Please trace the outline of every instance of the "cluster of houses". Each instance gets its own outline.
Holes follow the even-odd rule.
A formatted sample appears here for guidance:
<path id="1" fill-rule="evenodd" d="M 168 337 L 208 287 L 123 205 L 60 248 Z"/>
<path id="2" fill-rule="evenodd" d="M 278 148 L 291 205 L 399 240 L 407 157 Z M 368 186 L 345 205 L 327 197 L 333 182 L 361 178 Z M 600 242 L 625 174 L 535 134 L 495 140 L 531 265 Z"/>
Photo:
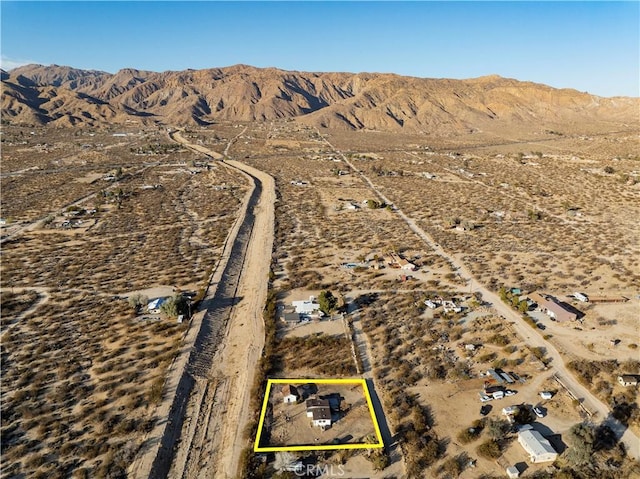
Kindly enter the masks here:
<path id="1" fill-rule="evenodd" d="M 327 428 L 332 425 L 332 409 L 330 400 L 326 398 L 313 397 L 306 400 L 305 404 L 307 417 L 311 419 L 311 423 L 314 427 Z M 286 404 L 296 404 L 305 397 L 295 386 L 286 384 L 282 389 L 283 402 Z"/>
<path id="2" fill-rule="evenodd" d="M 441 306 L 442 306 L 445 313 L 452 312 L 456 313 L 460 313 L 463 309 L 462 307 L 456 304 L 454 300 L 444 300 L 441 298 L 434 299 L 428 299 L 423 302 L 430 309 L 436 309 Z"/>

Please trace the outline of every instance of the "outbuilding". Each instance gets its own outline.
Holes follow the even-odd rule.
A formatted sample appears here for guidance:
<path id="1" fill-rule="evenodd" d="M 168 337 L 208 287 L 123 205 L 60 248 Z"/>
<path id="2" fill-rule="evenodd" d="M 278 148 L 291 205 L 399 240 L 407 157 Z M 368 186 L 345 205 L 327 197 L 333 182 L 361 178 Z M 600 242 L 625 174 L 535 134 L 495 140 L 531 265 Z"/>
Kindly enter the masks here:
<path id="1" fill-rule="evenodd" d="M 287 384 L 282 388 L 283 400 L 284 403 L 296 403 L 300 396 L 296 387 L 292 385 Z"/>
<path id="2" fill-rule="evenodd" d="M 626 387 L 633 386 L 637 386 L 639 383 L 639 377 L 640 376 L 636 375 L 625 374 L 623 375 L 618 376 L 618 381 L 621 385 Z"/>
<path id="3" fill-rule="evenodd" d="M 506 473 L 509 478 L 514 479 L 519 477 L 520 476 L 520 472 L 516 466 L 511 466 L 506 468 Z"/>

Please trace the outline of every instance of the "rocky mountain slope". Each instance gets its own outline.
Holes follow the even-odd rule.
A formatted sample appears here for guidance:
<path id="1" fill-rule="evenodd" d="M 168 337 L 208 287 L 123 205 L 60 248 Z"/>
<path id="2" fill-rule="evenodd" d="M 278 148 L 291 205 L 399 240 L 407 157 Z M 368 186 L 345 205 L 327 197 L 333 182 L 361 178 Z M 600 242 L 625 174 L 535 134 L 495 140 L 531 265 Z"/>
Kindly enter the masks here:
<path id="1" fill-rule="evenodd" d="M 505 126 L 540 127 L 583 122 L 633 124 L 639 123 L 640 98 L 604 98 L 568 89 L 556 89 L 543 85 L 492 76 L 466 80 L 427 79 L 386 74 L 362 73 L 312 73 L 285 71 L 272 68 L 261 69 L 243 65 L 221 68 L 162 73 L 125 69 L 114 74 L 56 66 L 27 65 L 2 74 L 2 119 L 14 123 L 66 126 L 84 123 L 97 126 L 131 121 L 179 125 L 208 124 L 219 120 L 254 121 L 295 118 L 316 126 L 329 128 L 439 133 L 501 128 Z"/>

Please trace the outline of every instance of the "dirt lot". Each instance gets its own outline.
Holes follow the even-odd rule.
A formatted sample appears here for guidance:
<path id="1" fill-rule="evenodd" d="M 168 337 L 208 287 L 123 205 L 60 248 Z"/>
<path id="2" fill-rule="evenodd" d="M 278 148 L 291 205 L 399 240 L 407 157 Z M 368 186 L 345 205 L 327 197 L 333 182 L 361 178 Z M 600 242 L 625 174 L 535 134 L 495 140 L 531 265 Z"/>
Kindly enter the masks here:
<path id="1" fill-rule="evenodd" d="M 319 384 L 316 393 L 308 397 L 327 398 L 334 402 L 335 410 L 332 414 L 332 426 L 324 430 L 319 427 L 314 427 L 307 416 L 305 402 L 287 404 L 283 403 L 280 384 L 272 387 L 269 400 L 272 408 L 272 416 L 269 422 L 270 427 L 265 427 L 264 434 L 268 432 L 270 440 L 267 444 L 260 444 L 264 447 L 305 445 L 328 445 L 338 441 L 342 444 L 376 443 L 375 433 L 370 411 L 361 386 L 357 385 Z M 304 384 L 292 384 L 302 390 Z"/>
<path id="2" fill-rule="evenodd" d="M 153 155 L 131 152 L 151 142 L 168 143 L 167 138 L 152 130 L 116 140 L 105 131 L 82 139 L 91 146 L 83 150 L 70 131 L 36 130 L 37 141 L 29 135 L 29 142 L 52 145 L 48 149 L 3 143 L 3 213 L 10 221 L 1 232 L 14 231 L 13 237 L 3 237 L 2 254 L 3 466 L 2 477 L 64 477 L 80 473 L 95 477 L 120 474 L 127 468 L 153 422 L 155 407 L 161 396 L 165 374 L 180 346 L 187 324 L 177 324 L 175 319 L 136 315 L 126 298 L 136 292 L 151 298 L 183 290 L 197 292 L 219 254 L 242 194 L 243 180 L 217 168 L 200 168 L 198 174 L 174 173 L 176 166 L 198 158 L 185 151 Z M 120 180 L 75 181 L 99 171 L 101 175 L 122 168 Z M 78 219 L 86 223 L 80 228 L 60 226 L 58 222 Z M 21 130 L 4 129 L 19 138 Z M 51 216 L 51 222 L 38 221 Z"/>

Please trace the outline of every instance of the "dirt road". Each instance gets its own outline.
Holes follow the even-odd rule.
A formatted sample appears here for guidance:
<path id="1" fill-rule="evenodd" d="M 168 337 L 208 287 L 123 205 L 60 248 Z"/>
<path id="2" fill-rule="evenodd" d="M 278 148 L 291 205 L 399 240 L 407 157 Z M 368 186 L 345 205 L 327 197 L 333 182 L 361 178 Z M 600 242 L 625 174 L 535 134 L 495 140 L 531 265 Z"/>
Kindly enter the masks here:
<path id="1" fill-rule="evenodd" d="M 158 424 L 146 442 L 143 452 L 130 469 L 131 476 L 150 478 L 236 477 L 239 459 L 243 444 L 242 436 L 248 415 L 249 397 L 256 364 L 261 354 L 264 340 L 264 327 L 261 314 L 266 299 L 271 252 L 273 243 L 275 184 L 271 176 L 238 162 L 226 160 L 220 163 L 244 175 L 251 187 L 243 203 L 239 216 L 226 241 L 223 254 L 210 280 L 210 288 L 199 312 L 194 318 L 182 350 L 170 372 L 167 382 L 165 399 L 157 411 Z M 223 156 L 198 145 L 190 145 L 177 131 L 171 138 L 194 150 L 221 161 Z"/>
<path id="2" fill-rule="evenodd" d="M 608 407 L 592 394 L 588 389 L 581 385 L 565 365 L 563 358 L 554 346 L 545 340 L 539 332 L 530 327 L 518 313 L 501 301 L 499 297 L 478 281 L 458 257 L 446 251 L 396 205 L 395 211 L 407 224 L 411 230 L 415 233 L 434 251 L 449 262 L 462 278 L 466 278 L 473 287 L 473 291 L 481 293 L 484 301 L 491 304 L 498 314 L 511 323 L 516 333 L 523 338 L 530 347 L 541 347 L 545 349 L 547 357 L 551 359 L 550 370 L 562 378 L 563 382 L 593 415 L 591 419 L 601 421 L 612 429 L 626 446 L 628 454 L 636 460 L 640 459 L 640 438 L 611 416 L 611 412 Z M 393 204 L 374 184 L 364 173 L 360 172 L 362 178 L 384 203 Z M 354 172 L 360 171 L 342 153 L 325 140 L 328 145 L 333 149 Z"/>

